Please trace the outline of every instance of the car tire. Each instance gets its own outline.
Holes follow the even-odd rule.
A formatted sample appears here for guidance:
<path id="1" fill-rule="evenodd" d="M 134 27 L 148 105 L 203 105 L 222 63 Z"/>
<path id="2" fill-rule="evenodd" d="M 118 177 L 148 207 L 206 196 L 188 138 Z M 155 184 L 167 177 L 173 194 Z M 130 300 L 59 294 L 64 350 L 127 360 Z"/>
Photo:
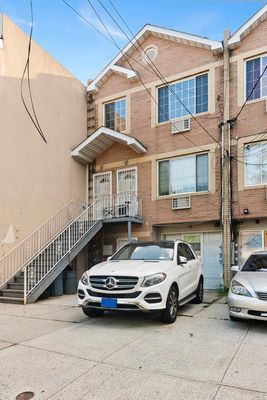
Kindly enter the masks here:
<path id="1" fill-rule="evenodd" d="M 194 300 L 192 301 L 196 304 L 201 304 L 203 301 L 204 294 L 204 290 L 203 288 L 204 284 L 203 277 L 200 277 L 196 293 L 196 296 Z"/>
<path id="2" fill-rule="evenodd" d="M 89 307 L 86 308 L 82 307 L 83 313 L 87 316 L 93 318 L 99 317 L 103 315 L 104 314 L 104 310 L 99 309 L 95 308 Z"/>
<path id="3" fill-rule="evenodd" d="M 170 324 L 175 322 L 178 312 L 178 292 L 177 287 L 173 285 L 170 289 L 167 298 L 166 304 L 166 308 L 162 311 L 161 318 L 162 322 Z"/>
<path id="4" fill-rule="evenodd" d="M 240 318 L 235 317 L 231 315 L 229 315 L 231 321 L 236 322 L 242 322 L 242 319 Z"/>

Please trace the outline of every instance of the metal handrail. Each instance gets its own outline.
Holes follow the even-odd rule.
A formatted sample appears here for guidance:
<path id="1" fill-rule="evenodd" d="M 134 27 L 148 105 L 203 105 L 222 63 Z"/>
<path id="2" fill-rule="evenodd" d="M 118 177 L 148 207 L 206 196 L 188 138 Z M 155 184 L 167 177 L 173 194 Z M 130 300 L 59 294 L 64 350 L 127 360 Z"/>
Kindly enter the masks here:
<path id="1" fill-rule="evenodd" d="M 40 283 L 56 266 L 77 244 L 101 218 L 95 219 L 95 215 L 94 210 L 100 198 L 98 198 L 91 204 L 61 232 L 46 246 L 24 267 L 24 303 L 26 304 L 29 295 Z"/>
<path id="2" fill-rule="evenodd" d="M 83 203 L 71 200 L 56 213 L 54 214 L 12 249 L 3 257 L 0 260 L 0 287 L 4 285 L 27 263 L 49 242 L 76 217 L 78 216 L 85 207 Z"/>
<path id="3" fill-rule="evenodd" d="M 24 268 L 24 303 L 27 304 L 27 299 L 32 292 L 58 264 L 66 255 L 70 254 L 71 251 L 78 243 L 94 226 L 97 222 L 108 218 L 125 217 L 134 217 L 141 218 L 142 212 L 141 205 L 142 203 L 140 197 L 132 193 L 126 193 L 114 195 L 102 195 L 97 198 L 76 218 L 49 243 L 40 251 L 35 256 Z M 112 208 L 113 213 L 109 213 Z"/>

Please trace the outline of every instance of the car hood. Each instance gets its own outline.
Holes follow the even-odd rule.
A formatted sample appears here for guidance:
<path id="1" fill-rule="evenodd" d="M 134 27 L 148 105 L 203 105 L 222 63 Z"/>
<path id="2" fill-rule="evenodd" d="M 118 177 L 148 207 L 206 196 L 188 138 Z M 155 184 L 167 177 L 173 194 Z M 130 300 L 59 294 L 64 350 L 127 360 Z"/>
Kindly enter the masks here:
<path id="1" fill-rule="evenodd" d="M 237 281 L 247 288 L 248 290 L 252 289 L 255 292 L 267 292 L 267 272 L 244 272 L 240 271 L 233 279 Z"/>
<path id="2" fill-rule="evenodd" d="M 126 260 L 114 261 L 110 260 L 99 264 L 90 269 L 88 272 L 89 275 L 110 275 L 115 276 L 117 275 L 142 277 L 148 275 L 157 273 L 164 272 L 172 265 L 172 261 L 156 261 L 134 260 Z"/>

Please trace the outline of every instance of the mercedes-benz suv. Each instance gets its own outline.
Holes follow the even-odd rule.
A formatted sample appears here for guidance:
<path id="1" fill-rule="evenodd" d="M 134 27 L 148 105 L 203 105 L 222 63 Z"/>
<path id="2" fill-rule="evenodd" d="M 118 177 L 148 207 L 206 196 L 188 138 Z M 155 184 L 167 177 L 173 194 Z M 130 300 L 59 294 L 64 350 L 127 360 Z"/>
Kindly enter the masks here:
<path id="1" fill-rule="evenodd" d="M 202 265 L 190 244 L 177 240 L 175 241 L 153 242 L 131 242 L 125 245 L 106 261 L 99 264 L 84 273 L 78 285 L 78 302 L 87 316 L 92 317 L 100 316 L 107 310 L 119 310 L 151 312 L 160 312 L 164 322 L 173 323 L 176 319 L 178 311 L 178 306 L 193 300 L 198 303 L 203 302 L 203 272 Z"/>

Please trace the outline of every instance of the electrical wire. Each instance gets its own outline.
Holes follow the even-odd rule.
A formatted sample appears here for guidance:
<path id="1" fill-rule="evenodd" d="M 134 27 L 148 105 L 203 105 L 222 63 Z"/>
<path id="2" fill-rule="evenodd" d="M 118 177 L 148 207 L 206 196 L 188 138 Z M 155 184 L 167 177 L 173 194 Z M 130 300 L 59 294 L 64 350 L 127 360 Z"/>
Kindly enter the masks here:
<path id="1" fill-rule="evenodd" d="M 36 112 L 34 104 L 33 99 L 30 80 L 30 63 L 31 47 L 33 31 L 34 18 L 33 17 L 33 7 L 32 0 L 30 0 L 31 23 L 31 27 L 30 31 L 28 47 L 26 64 L 25 65 L 22 76 L 21 80 L 20 91 L 22 101 L 25 109 L 33 124 L 41 137 L 44 141 L 46 143 L 48 142 L 47 141 L 43 132 L 40 125 Z M 31 106 L 33 114 L 33 117 L 26 103 L 26 101 L 23 94 L 23 84 L 26 73 L 27 71 L 27 80 Z"/>
<path id="2" fill-rule="evenodd" d="M 198 119 L 190 110 L 184 103 L 178 95 L 173 90 L 159 69 L 153 61 L 151 59 L 149 65 L 153 65 L 151 67 L 152 69 L 165 85 L 167 85 L 169 90 L 178 100 L 181 103 L 188 113 L 197 123 L 205 132 L 208 136 L 212 139 L 221 147 L 221 143 L 215 139 L 213 135 L 204 127 Z M 115 23 L 120 30 L 127 38 L 137 51 L 138 51 L 140 55 L 141 53 L 138 48 L 138 47 L 135 46 L 135 42 L 133 42 L 133 39 L 136 40 L 136 41 L 142 50 L 145 51 L 141 44 L 139 42 L 136 36 L 132 31 L 113 3 L 111 0 L 109 0 L 109 4 L 110 3 L 117 14 L 127 28 L 128 30 L 133 36 L 132 40 L 125 32 L 113 16 L 106 7 L 101 0 L 98 0 L 98 2 Z M 90 0 L 87 1 L 91 4 Z M 98 15 L 99 19 L 101 18 Z"/>

